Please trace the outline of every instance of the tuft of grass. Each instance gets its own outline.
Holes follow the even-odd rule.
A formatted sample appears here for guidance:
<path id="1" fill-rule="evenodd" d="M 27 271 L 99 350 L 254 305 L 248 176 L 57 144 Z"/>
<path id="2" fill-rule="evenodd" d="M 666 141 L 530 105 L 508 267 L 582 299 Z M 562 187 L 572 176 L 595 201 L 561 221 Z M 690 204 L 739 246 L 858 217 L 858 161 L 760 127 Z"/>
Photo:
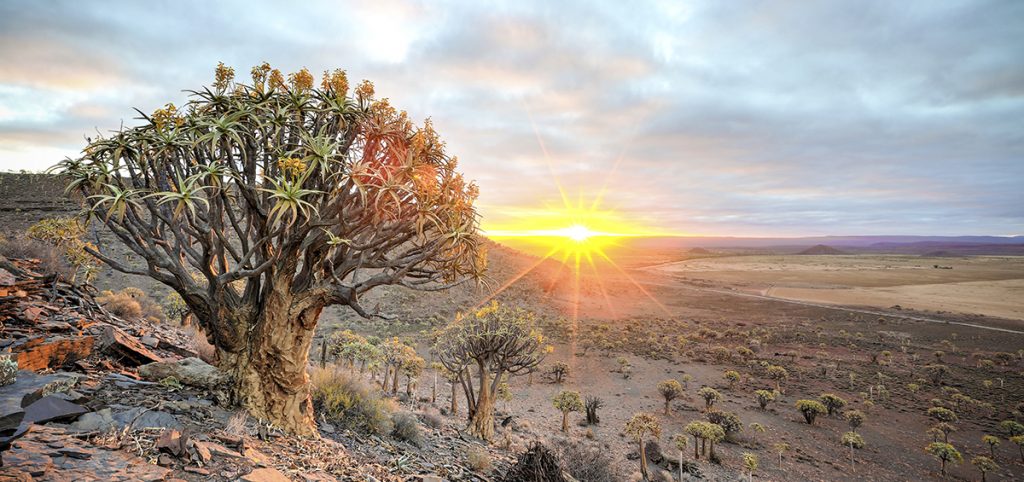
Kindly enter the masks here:
<path id="1" fill-rule="evenodd" d="M 390 435 L 397 440 L 408 442 L 414 446 L 419 447 L 423 446 L 423 436 L 419 422 L 415 416 L 407 412 L 398 412 L 392 417 L 393 427 Z"/>
<path id="2" fill-rule="evenodd" d="M 365 382 L 337 366 L 331 365 L 325 368 L 313 367 L 310 371 L 314 408 L 331 422 L 348 429 L 382 436 L 391 433 L 394 428 L 392 416 L 396 409 L 394 402 L 381 396 L 375 387 L 371 387 Z"/>
<path id="3" fill-rule="evenodd" d="M 492 464 L 490 456 L 486 449 L 482 447 L 474 445 L 469 447 L 466 454 L 466 461 L 469 467 L 475 471 L 484 474 L 489 473 L 492 469 Z"/>

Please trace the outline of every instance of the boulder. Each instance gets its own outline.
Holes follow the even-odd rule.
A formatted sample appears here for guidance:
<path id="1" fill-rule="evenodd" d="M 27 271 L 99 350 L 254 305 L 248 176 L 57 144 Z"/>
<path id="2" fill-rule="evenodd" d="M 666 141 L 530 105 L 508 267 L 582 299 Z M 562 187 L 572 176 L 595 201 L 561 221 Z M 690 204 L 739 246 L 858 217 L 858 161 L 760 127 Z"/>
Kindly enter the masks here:
<path id="1" fill-rule="evenodd" d="M 41 371 L 65 366 L 88 357 L 93 353 L 95 342 L 94 337 L 86 335 L 81 336 L 75 335 L 48 338 L 41 336 L 33 338 L 12 348 L 12 356 L 17 362 L 20 369 L 25 370 Z"/>
<path id="2" fill-rule="evenodd" d="M 118 328 L 111 325 L 103 325 L 99 327 L 98 343 L 100 350 L 127 366 L 133 367 L 163 361 L 162 358 L 147 348 L 137 340 Z"/>
<path id="3" fill-rule="evenodd" d="M 24 417 L 24 407 L 28 406 L 45 396 L 70 390 L 78 382 L 80 375 L 61 372 L 44 375 L 40 375 L 30 371 L 23 370 L 18 372 L 17 378 L 15 382 L 0 389 L 0 431 L 16 429 Z"/>
<path id="4" fill-rule="evenodd" d="M 139 375 L 148 380 L 157 381 L 172 377 L 182 384 L 209 389 L 221 388 L 226 382 L 228 378 L 215 367 L 195 357 L 191 357 L 176 361 L 152 363 L 139 367 Z"/>

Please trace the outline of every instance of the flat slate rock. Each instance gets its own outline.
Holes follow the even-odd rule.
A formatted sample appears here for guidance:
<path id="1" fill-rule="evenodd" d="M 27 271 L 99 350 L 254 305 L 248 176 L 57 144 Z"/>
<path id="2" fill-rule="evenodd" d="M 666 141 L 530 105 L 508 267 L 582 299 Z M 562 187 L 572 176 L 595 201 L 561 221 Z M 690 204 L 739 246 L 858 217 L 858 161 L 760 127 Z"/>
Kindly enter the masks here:
<path id="1" fill-rule="evenodd" d="M 83 481 L 88 480 L 110 482 L 133 481 L 154 481 L 165 480 L 172 472 L 168 469 L 151 464 L 144 459 L 122 451 L 109 450 L 72 437 L 62 430 L 43 426 L 38 427 L 16 443 L 11 450 L 4 453 L 5 466 L 30 474 L 35 481 Z M 52 448 L 58 444 L 61 448 Z"/>
<path id="2" fill-rule="evenodd" d="M 23 370 L 18 372 L 17 379 L 14 383 L 0 388 L 0 431 L 6 431 L 18 428 L 24 417 L 24 408 L 45 396 L 70 390 L 78 382 L 80 375 L 60 372 L 46 375 L 40 375 L 31 371 Z"/>
<path id="3" fill-rule="evenodd" d="M 23 422 L 27 423 L 44 424 L 51 421 L 71 421 L 88 412 L 88 410 L 81 406 L 67 401 L 54 395 L 48 395 L 34 402 L 25 408 L 25 414 Z"/>

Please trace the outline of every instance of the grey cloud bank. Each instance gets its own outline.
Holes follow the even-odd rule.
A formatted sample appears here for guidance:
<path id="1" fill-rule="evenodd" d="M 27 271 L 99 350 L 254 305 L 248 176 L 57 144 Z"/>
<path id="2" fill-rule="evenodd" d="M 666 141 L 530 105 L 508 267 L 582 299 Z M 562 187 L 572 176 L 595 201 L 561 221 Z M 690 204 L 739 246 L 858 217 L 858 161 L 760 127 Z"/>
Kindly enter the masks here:
<path id="1" fill-rule="evenodd" d="M 265 59 L 283 70 L 346 68 L 352 77 L 373 79 L 379 92 L 417 118 L 431 116 L 469 177 L 479 180 L 485 221 L 510 216 L 504 207 L 561 203 L 552 171 L 570 195 L 594 196 L 609 172 L 614 180 L 604 204 L 671 232 L 732 235 L 899 234 L 1024 234 L 1024 2 L 651 2 L 642 4 L 577 2 L 443 2 L 305 3 L 299 8 L 259 2 L 9 2 L 0 3 L 0 169 L 41 169 L 80 150 L 84 137 L 133 122 L 133 106 L 148 112 L 166 103 L 186 101 L 183 90 L 208 83 L 218 60 L 244 71 Z"/>

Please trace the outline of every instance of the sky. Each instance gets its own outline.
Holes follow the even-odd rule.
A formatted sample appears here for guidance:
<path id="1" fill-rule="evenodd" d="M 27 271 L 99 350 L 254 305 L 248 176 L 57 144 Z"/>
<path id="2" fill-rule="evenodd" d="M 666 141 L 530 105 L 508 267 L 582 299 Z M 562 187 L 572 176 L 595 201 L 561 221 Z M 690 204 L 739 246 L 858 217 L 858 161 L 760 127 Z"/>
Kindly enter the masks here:
<path id="1" fill-rule="evenodd" d="M 499 230 L 539 222 L 569 204 L 597 208 L 605 221 L 660 234 L 770 236 L 886 234 L 1024 234 L 1024 1 L 912 1 L 480 2 L 378 0 L 371 2 L 143 2 L 25 1 L 0 2 L 0 170 L 40 170 L 82 150 L 85 137 L 135 123 L 133 107 L 148 113 L 168 102 L 185 103 L 187 90 L 210 84 L 218 60 L 244 72 L 265 60 L 284 71 L 346 69 L 351 80 L 371 79 L 379 94 L 417 119 L 431 117 L 466 175 L 480 184 L 479 208 L 485 229 Z"/>

